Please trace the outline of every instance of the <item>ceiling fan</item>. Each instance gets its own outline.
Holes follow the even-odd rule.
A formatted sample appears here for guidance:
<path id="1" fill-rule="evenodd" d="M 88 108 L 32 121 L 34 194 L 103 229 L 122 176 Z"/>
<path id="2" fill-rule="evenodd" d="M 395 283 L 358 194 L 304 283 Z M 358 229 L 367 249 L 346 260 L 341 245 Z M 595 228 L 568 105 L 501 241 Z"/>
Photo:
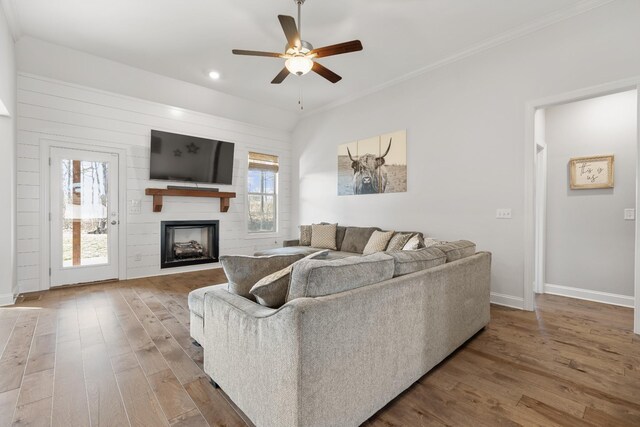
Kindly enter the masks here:
<path id="1" fill-rule="evenodd" d="M 358 40 L 351 41 L 316 49 L 309 43 L 301 39 L 301 7 L 306 0 L 294 0 L 298 8 L 298 25 L 293 17 L 279 14 L 278 18 L 288 41 L 283 54 L 270 52 L 242 50 L 233 49 L 233 54 L 240 55 L 270 57 L 286 59 L 285 66 L 279 74 L 273 79 L 272 84 L 281 84 L 290 73 L 301 76 L 313 71 L 335 84 L 343 78 L 314 60 L 316 59 L 336 55 L 359 51 L 363 49 L 362 43 Z"/>

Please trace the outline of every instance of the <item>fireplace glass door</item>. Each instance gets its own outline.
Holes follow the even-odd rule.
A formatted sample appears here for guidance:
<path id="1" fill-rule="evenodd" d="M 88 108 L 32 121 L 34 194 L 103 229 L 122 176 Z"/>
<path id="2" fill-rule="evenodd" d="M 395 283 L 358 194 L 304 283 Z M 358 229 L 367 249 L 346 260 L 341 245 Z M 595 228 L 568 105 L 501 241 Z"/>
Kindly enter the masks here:
<path id="1" fill-rule="evenodd" d="M 161 268 L 167 268 L 190 265 L 209 263 L 213 263 L 218 261 L 218 221 L 163 221 L 161 224 L 161 234 L 162 238 L 161 245 Z"/>

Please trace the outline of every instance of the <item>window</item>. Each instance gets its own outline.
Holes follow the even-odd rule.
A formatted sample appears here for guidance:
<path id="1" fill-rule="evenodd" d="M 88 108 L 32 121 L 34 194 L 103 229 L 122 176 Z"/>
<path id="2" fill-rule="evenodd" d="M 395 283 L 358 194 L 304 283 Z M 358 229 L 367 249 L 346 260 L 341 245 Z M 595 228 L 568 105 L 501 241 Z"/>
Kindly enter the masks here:
<path id="1" fill-rule="evenodd" d="M 248 177 L 247 181 L 248 185 L 247 191 L 248 195 L 248 231 L 251 233 L 277 232 L 277 178 L 279 166 L 277 156 L 250 152 L 249 156 Z"/>

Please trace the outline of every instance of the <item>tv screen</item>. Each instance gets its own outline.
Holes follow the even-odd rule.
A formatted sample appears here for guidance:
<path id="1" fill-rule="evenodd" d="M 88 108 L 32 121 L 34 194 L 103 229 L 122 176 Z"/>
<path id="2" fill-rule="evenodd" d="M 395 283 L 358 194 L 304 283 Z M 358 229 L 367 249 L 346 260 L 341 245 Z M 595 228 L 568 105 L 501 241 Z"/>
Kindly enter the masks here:
<path id="1" fill-rule="evenodd" d="M 150 179 L 199 183 L 232 184 L 234 153 L 234 143 L 207 139 L 152 130 L 151 134 Z"/>

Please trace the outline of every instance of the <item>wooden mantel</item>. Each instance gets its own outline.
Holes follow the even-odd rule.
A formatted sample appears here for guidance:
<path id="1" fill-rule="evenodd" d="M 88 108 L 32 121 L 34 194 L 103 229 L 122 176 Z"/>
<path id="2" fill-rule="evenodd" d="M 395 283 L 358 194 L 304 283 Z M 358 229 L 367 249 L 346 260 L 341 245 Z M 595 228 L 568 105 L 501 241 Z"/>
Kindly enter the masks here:
<path id="1" fill-rule="evenodd" d="M 153 196 L 153 212 L 161 212 L 163 205 L 163 196 L 192 197 L 199 197 L 220 198 L 220 212 L 228 212 L 230 205 L 230 199 L 236 197 L 236 192 L 222 192 L 201 190 L 177 189 L 145 188 L 145 194 Z"/>

